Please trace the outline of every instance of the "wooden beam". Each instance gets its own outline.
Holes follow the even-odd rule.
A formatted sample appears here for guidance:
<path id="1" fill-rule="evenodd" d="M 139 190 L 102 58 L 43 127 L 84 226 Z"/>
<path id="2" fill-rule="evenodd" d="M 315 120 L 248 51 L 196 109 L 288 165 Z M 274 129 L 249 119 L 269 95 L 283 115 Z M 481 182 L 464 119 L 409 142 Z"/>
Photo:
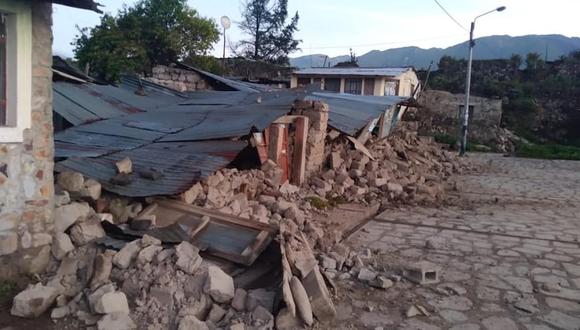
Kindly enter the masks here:
<path id="1" fill-rule="evenodd" d="M 270 127 L 270 137 L 268 147 L 268 158 L 278 164 L 278 161 L 282 152 L 283 147 L 284 135 L 284 125 L 280 124 L 271 124 Z"/>
<path id="2" fill-rule="evenodd" d="M 368 123 L 361 132 L 357 138 L 357 139 L 360 143 L 364 145 L 368 140 L 370 137 L 372 132 L 376 126 L 379 119 L 375 118 Z"/>
<path id="3" fill-rule="evenodd" d="M 295 126 L 295 140 L 294 147 L 293 164 L 293 168 L 291 182 L 295 185 L 300 186 L 304 183 L 305 179 L 306 150 L 309 121 L 308 117 L 301 117 L 296 119 Z"/>
<path id="4" fill-rule="evenodd" d="M 263 134 L 261 133 L 253 133 L 253 141 L 254 145 L 256 148 L 261 164 L 263 164 L 268 158 L 268 147 Z"/>
<path id="5" fill-rule="evenodd" d="M 296 115 L 287 115 L 277 119 L 272 123 L 277 124 L 285 124 L 287 125 L 295 123 L 295 121 L 299 118 L 304 116 Z"/>

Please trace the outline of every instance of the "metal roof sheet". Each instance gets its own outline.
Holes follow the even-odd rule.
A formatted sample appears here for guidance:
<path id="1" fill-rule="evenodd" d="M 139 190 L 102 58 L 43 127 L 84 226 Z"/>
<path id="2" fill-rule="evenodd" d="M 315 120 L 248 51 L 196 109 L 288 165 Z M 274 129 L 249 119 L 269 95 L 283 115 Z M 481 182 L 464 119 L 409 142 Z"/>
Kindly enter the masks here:
<path id="1" fill-rule="evenodd" d="M 306 96 L 306 100 L 316 100 L 326 102 L 329 106 L 329 125 L 340 131 L 349 135 L 354 135 L 367 125 L 371 121 L 380 117 L 387 109 L 408 99 L 407 97 L 393 96 L 367 96 L 337 93 L 332 93 L 314 92 Z"/>
<path id="2" fill-rule="evenodd" d="M 384 76 L 395 77 L 413 69 L 408 67 L 394 68 L 362 68 L 307 68 L 294 71 L 293 74 L 300 75 L 323 75 L 327 76 L 332 75 L 339 76 L 343 76 L 347 75 L 352 76 Z"/>
<path id="3" fill-rule="evenodd" d="M 126 150 L 108 155 L 89 159 L 80 157 L 70 158 L 56 164 L 55 169 L 61 171 L 66 169 L 80 172 L 84 175 L 99 181 L 105 190 L 129 197 L 141 197 L 163 195 L 173 195 L 178 194 L 188 189 L 196 182 L 203 179 L 229 164 L 241 150 L 247 146 L 247 142 L 241 141 L 208 141 L 206 142 L 159 143 L 154 143 L 130 150 Z M 129 156 L 133 163 L 132 181 L 129 185 L 123 186 L 113 184 L 109 181 L 116 175 L 115 162 Z M 152 180 L 141 177 L 139 171 L 155 169 L 164 173 L 159 180 Z"/>

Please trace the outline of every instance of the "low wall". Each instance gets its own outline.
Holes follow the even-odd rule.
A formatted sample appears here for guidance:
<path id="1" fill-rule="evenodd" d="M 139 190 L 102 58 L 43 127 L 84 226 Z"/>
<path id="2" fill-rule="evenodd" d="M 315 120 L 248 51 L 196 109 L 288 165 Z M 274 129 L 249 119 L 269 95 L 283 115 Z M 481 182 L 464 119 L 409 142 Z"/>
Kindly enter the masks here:
<path id="1" fill-rule="evenodd" d="M 202 90 L 211 90 L 212 88 L 203 77 L 196 72 L 182 69 L 159 65 L 154 67 L 152 71 L 152 77 L 146 78 L 147 80 L 178 91 L 182 92 Z"/>

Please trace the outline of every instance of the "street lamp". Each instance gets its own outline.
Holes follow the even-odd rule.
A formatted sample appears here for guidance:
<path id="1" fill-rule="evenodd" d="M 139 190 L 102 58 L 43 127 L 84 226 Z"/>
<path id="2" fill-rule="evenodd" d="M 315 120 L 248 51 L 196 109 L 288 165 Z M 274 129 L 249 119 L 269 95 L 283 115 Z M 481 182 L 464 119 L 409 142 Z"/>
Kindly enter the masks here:
<path id="1" fill-rule="evenodd" d="M 505 5 L 497 8 L 484 13 L 475 17 L 471 24 L 470 30 L 469 49 L 469 57 L 467 73 L 466 81 L 465 104 L 464 108 L 463 119 L 460 142 L 460 156 L 464 156 L 466 151 L 467 141 L 467 136 L 469 117 L 469 102 L 470 94 L 471 72 L 472 68 L 473 48 L 475 46 L 475 42 L 473 40 L 473 36 L 475 25 L 476 20 L 481 17 L 494 12 L 500 12 L 506 9 Z"/>

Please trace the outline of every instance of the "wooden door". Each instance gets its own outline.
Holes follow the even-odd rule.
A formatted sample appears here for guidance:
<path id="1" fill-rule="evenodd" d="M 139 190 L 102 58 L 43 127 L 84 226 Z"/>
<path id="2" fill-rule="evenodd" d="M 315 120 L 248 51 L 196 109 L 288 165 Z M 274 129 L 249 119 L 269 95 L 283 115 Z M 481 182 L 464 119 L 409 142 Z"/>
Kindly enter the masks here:
<path id="1" fill-rule="evenodd" d="M 368 78 L 363 82 L 365 83 L 364 90 L 364 95 L 374 95 L 375 81 L 376 80 L 372 78 Z"/>

